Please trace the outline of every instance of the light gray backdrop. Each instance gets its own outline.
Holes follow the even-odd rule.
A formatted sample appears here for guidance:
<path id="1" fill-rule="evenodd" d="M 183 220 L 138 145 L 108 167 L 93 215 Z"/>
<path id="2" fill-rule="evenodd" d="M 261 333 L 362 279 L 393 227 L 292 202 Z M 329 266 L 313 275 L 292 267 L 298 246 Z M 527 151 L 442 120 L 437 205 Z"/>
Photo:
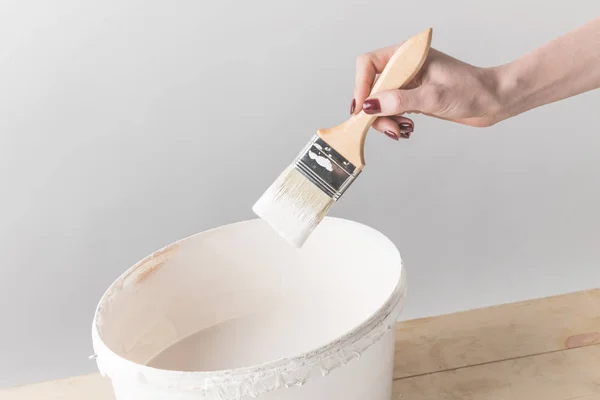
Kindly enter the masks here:
<path id="1" fill-rule="evenodd" d="M 333 126 L 347 118 L 353 87 L 355 57 L 363 52 L 402 40 L 433 25 L 435 47 L 469 62 L 486 66 L 507 62 L 600 14 L 598 0 L 559 2 L 545 0 L 315 1 L 152 1 L 4 0 L 0 1 L 0 255 L 0 387 L 91 372 L 96 368 L 87 358 L 91 353 L 90 328 L 95 305 L 106 287 L 131 264 L 156 249 L 175 240 L 212 227 L 253 217 L 250 206 L 318 128 Z M 484 130 L 417 116 L 413 139 L 396 143 L 373 131 L 366 147 L 368 169 L 334 209 L 333 215 L 365 222 L 390 236 L 401 248 L 408 269 L 410 294 L 403 318 L 413 318 L 596 287 L 600 285 L 600 95 L 600 90 L 534 111 Z"/>

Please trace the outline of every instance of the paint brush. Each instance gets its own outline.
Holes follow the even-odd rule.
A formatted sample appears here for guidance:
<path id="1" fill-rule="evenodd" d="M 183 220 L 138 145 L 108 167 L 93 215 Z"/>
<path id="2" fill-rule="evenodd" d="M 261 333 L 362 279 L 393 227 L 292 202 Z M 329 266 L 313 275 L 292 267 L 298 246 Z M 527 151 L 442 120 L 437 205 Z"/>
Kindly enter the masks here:
<path id="1" fill-rule="evenodd" d="M 270 224 L 283 238 L 296 247 L 301 247 L 312 232 L 326 215 L 331 207 L 347 189 L 364 168 L 364 144 L 367 132 L 376 118 L 361 110 L 345 122 L 333 128 L 319 129 L 292 164 L 286 168 L 254 205 L 253 210 L 258 216 Z M 432 29 L 427 29 L 403 43 L 392 56 L 372 88 L 371 95 L 380 91 L 401 88 L 412 80 L 425 62 L 429 51 L 432 35 Z"/>

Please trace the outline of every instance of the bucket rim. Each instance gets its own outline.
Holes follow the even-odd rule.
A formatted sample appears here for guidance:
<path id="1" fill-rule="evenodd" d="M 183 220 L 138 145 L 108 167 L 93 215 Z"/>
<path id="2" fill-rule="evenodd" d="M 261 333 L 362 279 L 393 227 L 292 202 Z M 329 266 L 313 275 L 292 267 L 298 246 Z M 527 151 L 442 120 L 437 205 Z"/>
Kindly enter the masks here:
<path id="1" fill-rule="evenodd" d="M 129 268 L 115 280 L 103 294 L 96 308 L 92 325 L 92 338 L 95 360 L 102 375 L 107 376 L 112 380 L 125 381 L 133 380 L 139 383 L 147 384 L 158 390 L 173 390 L 187 392 L 198 392 L 202 395 L 212 394 L 223 400 L 237 399 L 245 395 L 256 396 L 282 387 L 301 386 L 308 380 L 314 370 L 318 370 L 323 376 L 334 370 L 360 358 L 360 354 L 377 342 L 390 330 L 394 327 L 406 296 L 406 275 L 401 255 L 397 247 L 386 235 L 367 225 L 351 220 L 327 216 L 324 221 L 359 225 L 376 233 L 391 246 L 397 259 L 399 274 L 397 283 L 385 302 L 364 321 L 337 338 L 317 348 L 298 355 L 268 361 L 250 366 L 212 371 L 181 371 L 161 369 L 137 363 L 119 355 L 107 346 L 102 339 L 98 325 L 99 318 L 103 305 L 112 292 L 134 271 L 158 253 L 200 235 L 241 224 L 255 223 L 261 219 L 256 218 L 228 224 L 200 232 L 181 239 L 160 249 L 139 261 Z"/>

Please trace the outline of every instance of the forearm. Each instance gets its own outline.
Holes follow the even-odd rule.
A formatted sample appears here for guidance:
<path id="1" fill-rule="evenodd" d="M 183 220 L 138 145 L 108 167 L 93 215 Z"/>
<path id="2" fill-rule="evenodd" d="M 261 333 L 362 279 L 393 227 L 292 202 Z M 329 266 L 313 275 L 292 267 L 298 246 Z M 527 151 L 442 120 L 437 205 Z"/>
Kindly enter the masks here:
<path id="1" fill-rule="evenodd" d="M 513 62 L 493 69 L 497 79 L 499 102 L 501 106 L 497 113 L 497 120 L 503 120 L 540 106 L 564 99 L 600 87 L 600 17 L 593 21 L 551 42 L 531 53 Z"/>

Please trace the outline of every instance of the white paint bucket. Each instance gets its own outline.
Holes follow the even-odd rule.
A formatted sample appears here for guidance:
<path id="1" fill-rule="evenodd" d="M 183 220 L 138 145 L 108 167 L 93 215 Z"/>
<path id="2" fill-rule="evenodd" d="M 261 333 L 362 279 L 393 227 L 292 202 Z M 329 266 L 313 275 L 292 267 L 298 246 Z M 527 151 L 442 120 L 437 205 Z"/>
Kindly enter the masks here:
<path id="1" fill-rule="evenodd" d="M 115 281 L 100 300 L 91 332 L 99 370 L 111 379 L 117 400 L 147 400 L 236 399 L 260 396 L 264 400 L 390 400 L 391 394 L 394 347 L 394 327 L 405 295 L 405 281 L 400 256 L 395 246 L 382 234 L 366 226 L 342 219 L 326 218 L 302 249 L 295 249 L 280 238 L 261 220 L 253 220 L 229 225 L 201 233 L 166 247 L 136 264 Z"/>

